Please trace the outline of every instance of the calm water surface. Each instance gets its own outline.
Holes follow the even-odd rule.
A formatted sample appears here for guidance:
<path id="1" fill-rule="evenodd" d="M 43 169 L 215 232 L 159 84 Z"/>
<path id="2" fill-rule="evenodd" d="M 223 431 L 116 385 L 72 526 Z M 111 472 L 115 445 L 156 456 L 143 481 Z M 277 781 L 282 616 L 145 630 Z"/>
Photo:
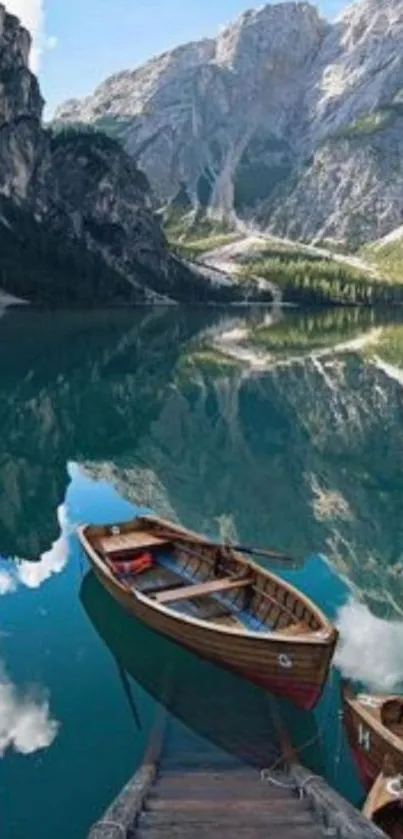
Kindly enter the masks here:
<path id="1" fill-rule="evenodd" d="M 178 309 L 127 313 L 55 314 L 8 311 L 0 320 L 0 828 L 3 839 L 83 839 L 89 827 L 138 766 L 163 693 L 168 665 L 175 687 L 169 703 L 173 730 L 186 726 L 215 746 L 262 766 L 270 765 L 272 732 L 268 697 L 253 687 L 179 649 L 132 621 L 110 600 L 89 572 L 73 531 L 78 522 L 122 519 L 149 508 L 214 536 L 230 536 L 249 543 L 275 545 L 306 561 L 299 571 L 288 571 L 286 576 L 310 594 L 341 627 L 338 668 L 370 689 L 399 690 L 403 679 L 402 491 L 403 487 L 403 376 L 396 365 L 403 361 L 401 324 L 363 312 L 290 313 L 282 320 L 257 311 L 246 314 Z M 338 716 L 338 673 L 336 669 L 315 714 L 303 715 L 285 706 L 281 710 L 303 760 L 358 804 L 361 797 Z M 270 357 L 270 368 L 252 373 L 222 354 L 226 346 L 234 354 L 263 352 Z"/>

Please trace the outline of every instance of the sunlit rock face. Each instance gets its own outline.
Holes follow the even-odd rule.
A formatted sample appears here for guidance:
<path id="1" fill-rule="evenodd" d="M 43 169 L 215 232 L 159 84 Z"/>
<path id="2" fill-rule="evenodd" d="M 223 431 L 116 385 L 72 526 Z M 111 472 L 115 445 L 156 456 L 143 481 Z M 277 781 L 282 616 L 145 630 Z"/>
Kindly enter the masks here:
<path id="1" fill-rule="evenodd" d="M 37 80 L 29 70 L 28 65 L 30 46 L 30 35 L 20 24 L 17 18 L 7 13 L 4 6 L 0 5 L 0 151 L 0 194 L 12 198 L 23 200 L 27 197 L 34 171 L 38 165 L 46 147 L 41 126 L 43 102 Z"/>
<path id="2" fill-rule="evenodd" d="M 28 67 L 30 36 L 0 3 L 0 233 L 1 237 L 0 270 L 2 290 L 31 303 L 71 306 L 96 306 L 158 301 L 223 302 L 242 300 L 252 290 L 211 269 L 194 266 L 170 252 L 160 221 L 153 210 L 149 183 L 132 158 L 118 142 L 99 132 L 75 130 L 55 134 L 41 126 L 43 103 L 37 80 Z M 253 287 L 254 297 L 261 297 L 258 287 Z"/>
<path id="3" fill-rule="evenodd" d="M 402 122 L 403 116 L 403 69 L 402 64 L 403 0 L 359 0 L 334 23 L 326 23 L 309 3 L 282 3 L 248 11 L 215 38 L 186 45 L 157 57 L 138 69 L 119 73 L 107 80 L 88 99 L 67 101 L 56 113 L 55 121 L 96 124 L 120 138 L 149 178 L 157 196 L 164 202 L 184 194 L 194 207 L 205 206 L 214 216 L 228 218 L 237 213 L 280 233 L 309 239 L 318 237 L 357 242 L 378 238 L 400 224 L 403 210 Z"/>

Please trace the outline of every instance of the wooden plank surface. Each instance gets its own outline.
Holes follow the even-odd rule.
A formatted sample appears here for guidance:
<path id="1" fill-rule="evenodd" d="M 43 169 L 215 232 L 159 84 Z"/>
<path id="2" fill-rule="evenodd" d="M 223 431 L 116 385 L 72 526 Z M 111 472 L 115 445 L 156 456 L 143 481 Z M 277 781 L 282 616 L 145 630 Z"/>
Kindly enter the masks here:
<path id="1" fill-rule="evenodd" d="M 167 540 L 153 535 L 145 531 L 132 531 L 132 532 L 106 536 L 99 539 L 99 545 L 102 551 L 109 555 L 116 553 L 123 553 L 127 551 L 151 548 L 168 544 Z"/>
<path id="2" fill-rule="evenodd" d="M 323 839 L 334 835 L 341 839 L 385 839 L 385 835 L 350 804 L 333 791 L 323 779 L 297 764 L 290 765 L 287 773 L 271 768 L 270 779 L 257 769 L 247 765 L 185 728 L 181 730 L 176 722 L 170 734 L 165 736 L 164 749 L 160 757 L 158 771 L 153 770 L 149 777 L 146 765 L 91 832 L 91 839 L 238 839 Z M 127 815 L 130 794 L 132 798 L 132 821 L 128 824 Z M 186 768 L 186 756 L 194 758 L 193 769 Z M 177 761 L 178 768 L 170 768 L 172 757 Z M 273 757 L 278 748 L 273 745 Z M 206 760 L 208 768 L 201 768 Z"/>
<path id="3" fill-rule="evenodd" d="M 157 594 L 156 599 L 158 603 L 162 604 L 199 597 L 216 593 L 229 591 L 238 588 L 247 586 L 253 584 L 253 578 L 226 578 L 192 585 L 172 591 L 164 592 Z"/>

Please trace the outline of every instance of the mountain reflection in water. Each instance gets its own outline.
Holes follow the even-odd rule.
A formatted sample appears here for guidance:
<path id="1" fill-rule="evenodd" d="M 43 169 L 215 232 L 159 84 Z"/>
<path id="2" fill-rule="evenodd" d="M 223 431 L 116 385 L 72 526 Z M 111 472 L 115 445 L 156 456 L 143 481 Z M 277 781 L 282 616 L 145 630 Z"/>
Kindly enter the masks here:
<path id="1" fill-rule="evenodd" d="M 0 327 L 0 433 L 0 552 L 1 658 L 7 665 L 0 678 L 0 809 L 13 839 L 80 839 L 140 762 L 162 692 L 162 676 L 167 658 L 174 663 L 175 691 L 166 702 L 173 717 L 219 746 L 258 765 L 270 763 L 274 738 L 268 699 L 257 689 L 177 648 L 125 616 L 89 575 L 82 581 L 83 561 L 73 529 L 80 522 L 124 519 L 145 506 L 212 536 L 229 536 L 244 543 L 273 546 L 306 561 L 299 571 L 275 568 L 312 597 L 339 624 L 342 637 L 336 660 L 344 676 L 361 678 L 366 687 L 394 690 L 402 682 L 403 536 L 403 329 L 397 318 L 362 310 L 311 312 L 158 309 L 142 311 L 87 313 L 6 312 Z M 304 761 L 359 804 L 361 791 L 356 787 L 340 722 L 337 677 L 335 673 L 316 714 L 302 718 L 294 709 L 281 705 L 281 712 Z M 69 811 L 69 820 L 61 825 L 60 814 Z"/>

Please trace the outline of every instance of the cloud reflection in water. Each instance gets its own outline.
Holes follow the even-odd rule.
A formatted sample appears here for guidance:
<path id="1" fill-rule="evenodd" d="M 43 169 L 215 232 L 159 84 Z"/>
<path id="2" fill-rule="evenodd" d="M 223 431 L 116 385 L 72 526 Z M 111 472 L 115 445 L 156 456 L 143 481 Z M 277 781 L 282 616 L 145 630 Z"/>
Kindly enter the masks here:
<path id="1" fill-rule="evenodd" d="M 31 589 L 39 588 L 42 584 L 54 574 L 60 574 L 66 565 L 68 558 L 68 538 L 70 529 L 65 506 L 61 505 L 57 511 L 57 515 L 60 528 L 60 535 L 49 550 L 43 554 L 38 562 L 31 562 L 24 560 L 16 560 L 13 570 L 0 569 L 0 596 L 12 593 L 16 590 L 19 583 Z"/>
<path id="2" fill-rule="evenodd" d="M 341 608 L 338 614 L 337 624 L 340 634 L 340 639 L 335 658 L 335 663 L 341 671 L 343 676 L 361 682 L 370 690 L 390 693 L 403 688 L 403 622 L 383 620 L 373 615 L 366 605 L 352 600 Z"/>
<path id="3" fill-rule="evenodd" d="M 0 596 L 11 593 L 15 591 L 17 587 L 17 581 L 13 575 L 8 571 L 4 570 L 0 570 Z"/>
<path id="4" fill-rule="evenodd" d="M 29 693 L 19 693 L 0 663 L 0 756 L 1 758 L 9 748 L 25 756 L 48 747 L 52 744 L 59 730 L 59 723 L 51 718 L 49 704 L 47 698 Z"/>

